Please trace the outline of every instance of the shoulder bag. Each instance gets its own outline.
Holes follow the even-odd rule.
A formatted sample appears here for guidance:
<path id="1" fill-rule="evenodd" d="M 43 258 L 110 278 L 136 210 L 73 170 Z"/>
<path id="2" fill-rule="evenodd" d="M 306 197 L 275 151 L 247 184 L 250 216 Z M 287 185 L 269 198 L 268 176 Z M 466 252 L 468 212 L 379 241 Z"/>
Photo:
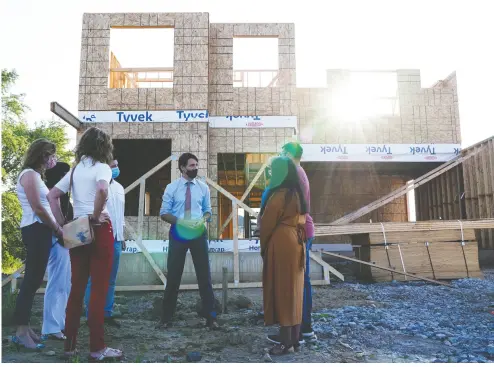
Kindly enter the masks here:
<path id="1" fill-rule="evenodd" d="M 89 215 L 85 215 L 77 218 L 67 223 L 63 227 L 63 235 L 64 247 L 70 249 L 85 245 L 91 244 L 94 239 L 94 233 L 92 225 L 91 226 Z M 77 164 L 72 170 L 70 180 L 69 189 L 68 193 L 70 193 L 73 187 L 73 178 L 74 172 L 77 166 Z"/>

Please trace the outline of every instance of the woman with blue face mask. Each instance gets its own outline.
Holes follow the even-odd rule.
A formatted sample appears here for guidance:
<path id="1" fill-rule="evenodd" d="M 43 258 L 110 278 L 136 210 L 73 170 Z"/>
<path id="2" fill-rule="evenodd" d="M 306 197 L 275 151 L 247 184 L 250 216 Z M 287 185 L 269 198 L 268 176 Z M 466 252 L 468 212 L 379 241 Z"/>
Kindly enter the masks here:
<path id="1" fill-rule="evenodd" d="M 104 322 L 110 326 L 120 327 L 120 324 L 114 319 L 113 314 L 114 299 L 116 280 L 121 252 L 126 249 L 124 238 L 124 224 L 125 194 L 124 189 L 121 184 L 116 181 L 120 173 L 117 160 L 113 160 L 110 165 L 112 172 L 112 179 L 109 186 L 107 205 L 111 221 L 113 225 L 114 245 L 114 254 L 112 267 L 106 299 L 104 311 Z M 89 304 L 91 285 L 92 281 L 90 277 L 86 290 L 85 299 L 86 316 L 89 310 L 88 304 Z"/>

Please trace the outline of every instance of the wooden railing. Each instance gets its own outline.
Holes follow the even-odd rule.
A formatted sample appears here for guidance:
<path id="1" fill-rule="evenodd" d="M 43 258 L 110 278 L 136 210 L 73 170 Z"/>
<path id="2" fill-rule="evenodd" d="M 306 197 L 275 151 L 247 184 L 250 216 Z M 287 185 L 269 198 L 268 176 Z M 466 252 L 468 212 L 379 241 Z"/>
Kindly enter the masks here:
<path id="1" fill-rule="evenodd" d="M 110 68 L 110 88 L 173 88 L 173 67 L 151 67 L 149 68 Z"/>
<path id="2" fill-rule="evenodd" d="M 279 70 L 233 70 L 233 83 L 234 87 L 274 87 L 278 86 L 279 74 Z"/>

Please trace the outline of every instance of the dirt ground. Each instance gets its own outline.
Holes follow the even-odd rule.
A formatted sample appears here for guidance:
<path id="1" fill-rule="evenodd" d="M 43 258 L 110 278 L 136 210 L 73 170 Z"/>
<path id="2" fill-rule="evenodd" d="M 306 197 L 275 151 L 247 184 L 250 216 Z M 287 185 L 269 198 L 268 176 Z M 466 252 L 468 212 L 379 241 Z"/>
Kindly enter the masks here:
<path id="1" fill-rule="evenodd" d="M 228 313 L 219 315 L 220 331 L 209 331 L 205 326 L 204 320 L 197 315 L 196 306 L 199 295 L 196 291 L 181 292 L 173 327 L 167 330 L 154 330 L 157 319 L 157 309 L 162 295 L 158 292 L 144 292 L 136 293 L 122 292 L 116 295 L 116 309 L 122 314 L 120 318 L 121 328 L 105 326 L 107 345 L 122 349 L 125 353 L 125 362 L 185 362 L 187 353 L 196 351 L 201 353 L 203 362 L 265 362 L 266 350 L 272 345 L 265 339 L 268 333 L 276 332 L 276 327 L 268 328 L 263 326 L 263 321 L 258 314 L 261 310 L 262 298 L 261 289 L 247 289 L 243 290 L 231 290 L 229 294 Z M 356 362 L 360 360 L 355 352 L 340 344 L 330 336 L 319 334 L 319 343 L 304 346 L 300 352 L 283 356 L 272 356 L 274 362 Z M 2 327 L 2 362 L 40 362 L 53 363 L 62 362 L 63 342 L 48 341 L 43 352 L 17 352 L 7 339 L 15 330 L 11 327 Z M 343 288 L 337 289 L 327 285 L 323 287 L 313 287 L 314 297 L 314 312 L 323 308 L 336 308 L 353 305 L 358 306 L 374 303 L 366 299 L 368 295 Z M 81 316 L 81 327 L 79 333 L 78 348 L 81 352 L 80 358 L 72 362 L 87 362 L 88 346 L 88 328 L 85 322 L 85 318 Z M 43 303 L 42 295 L 37 295 L 34 303 L 32 324 L 37 332 L 40 328 Z M 247 296 L 251 301 L 250 308 L 238 308 L 247 306 L 245 300 L 238 296 Z M 217 299 L 221 299 L 221 292 L 216 292 Z M 45 354 L 52 351 L 56 353 L 50 356 Z"/>
<path id="2" fill-rule="evenodd" d="M 199 317 L 197 307 L 199 296 L 198 291 L 184 291 L 180 293 L 173 326 L 167 330 L 154 330 L 161 307 L 162 292 L 121 292 L 116 295 L 115 310 L 120 316 L 121 328 L 105 325 L 107 345 L 124 350 L 124 362 L 184 363 L 188 352 L 201 352 L 201 362 L 233 363 L 238 362 L 310 362 L 331 363 L 366 362 L 429 362 L 438 360 L 475 362 L 480 361 L 494 361 L 493 339 L 485 329 L 494 326 L 494 280 L 494 269 L 484 272 L 486 280 L 466 280 L 454 291 L 449 288 L 417 283 L 402 283 L 360 284 L 350 279 L 343 283 L 313 287 L 313 322 L 318 338 L 318 342 L 302 346 L 301 352 L 280 356 L 265 355 L 271 346 L 265 335 L 278 332 L 276 327 L 264 327 L 260 314 L 262 303 L 262 289 L 229 290 L 227 313 L 218 315 L 221 330 L 211 331 L 206 328 L 204 320 Z M 57 363 L 63 362 L 63 342 L 48 341 L 43 352 L 17 352 L 8 339 L 15 331 L 14 327 L 2 326 L 2 362 L 34 362 Z M 85 318 L 81 317 L 78 345 L 80 357 L 70 362 L 86 362 L 88 353 L 88 329 Z M 43 295 L 36 295 L 31 325 L 38 333 L 41 327 Z M 408 331 L 421 326 L 426 326 L 422 334 Z M 463 319 L 469 319 L 459 330 L 457 324 Z M 215 291 L 217 301 L 222 299 L 221 291 Z M 447 333 L 451 339 L 444 340 Z M 445 328 L 449 331 L 442 335 Z"/>

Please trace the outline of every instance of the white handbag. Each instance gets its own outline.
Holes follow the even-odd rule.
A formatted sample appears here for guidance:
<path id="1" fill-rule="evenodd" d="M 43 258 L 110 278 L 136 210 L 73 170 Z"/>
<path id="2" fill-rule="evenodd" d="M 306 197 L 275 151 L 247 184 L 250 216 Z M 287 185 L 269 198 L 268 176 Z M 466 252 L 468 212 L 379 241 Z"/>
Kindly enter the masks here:
<path id="1" fill-rule="evenodd" d="M 93 228 L 90 222 L 88 214 L 77 218 L 67 223 L 63 227 L 63 235 L 64 247 L 70 249 L 81 246 L 91 244 L 94 240 L 94 233 Z M 70 193 L 73 186 L 73 176 L 76 166 L 72 170 L 70 180 L 69 189 L 68 193 Z"/>

